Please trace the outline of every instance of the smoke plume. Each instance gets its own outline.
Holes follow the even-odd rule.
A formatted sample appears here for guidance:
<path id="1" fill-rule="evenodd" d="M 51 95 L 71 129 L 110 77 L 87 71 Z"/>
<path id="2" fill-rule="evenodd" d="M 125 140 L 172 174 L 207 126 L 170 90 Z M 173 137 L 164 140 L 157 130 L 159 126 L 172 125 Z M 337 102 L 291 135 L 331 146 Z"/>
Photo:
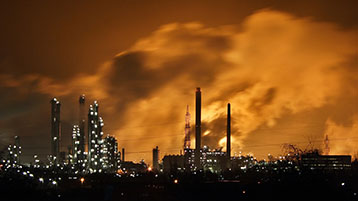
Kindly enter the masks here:
<path id="1" fill-rule="evenodd" d="M 232 105 L 232 144 L 233 152 L 245 149 L 248 138 L 254 138 L 258 128 L 276 129 L 280 127 L 278 121 L 296 114 L 307 113 L 327 107 L 329 112 L 343 98 L 357 99 L 357 74 L 351 74 L 357 71 L 357 30 L 345 30 L 331 23 L 317 22 L 309 18 L 299 18 L 286 13 L 269 10 L 261 10 L 251 15 L 241 24 L 216 27 L 207 27 L 199 22 L 187 23 L 175 23 L 164 25 L 147 37 L 139 39 L 129 50 L 120 53 L 101 67 L 95 75 L 81 75 L 66 83 L 54 83 L 50 78 L 26 77 L 19 81 L 9 78 L 0 80 L 3 87 L 18 87 L 30 84 L 29 91 L 47 95 L 68 97 L 84 93 L 93 99 L 98 99 L 105 122 L 105 130 L 118 138 L 120 147 L 125 147 L 128 151 L 128 160 L 144 158 L 149 162 L 151 155 L 150 150 L 158 145 L 162 155 L 166 153 L 177 153 L 182 149 L 184 134 L 184 120 L 186 105 L 190 105 L 190 112 L 194 118 L 194 95 L 196 86 L 202 88 L 203 109 L 202 113 L 203 129 L 203 143 L 213 148 L 225 147 L 226 106 L 229 101 Z M 333 122 L 328 121 L 328 126 L 337 131 L 334 135 L 343 135 L 344 131 Z M 349 153 L 339 144 L 332 146 L 332 152 Z M 334 113 L 321 111 L 325 122 Z M 321 130 L 317 135 L 323 139 L 325 131 Z M 310 129 L 305 127 L 299 135 L 303 135 Z M 350 110 L 358 114 L 357 106 Z M 277 135 L 273 140 L 285 137 Z M 353 142 L 351 147 L 355 147 L 357 143 Z M 358 131 L 352 130 L 352 135 Z"/>

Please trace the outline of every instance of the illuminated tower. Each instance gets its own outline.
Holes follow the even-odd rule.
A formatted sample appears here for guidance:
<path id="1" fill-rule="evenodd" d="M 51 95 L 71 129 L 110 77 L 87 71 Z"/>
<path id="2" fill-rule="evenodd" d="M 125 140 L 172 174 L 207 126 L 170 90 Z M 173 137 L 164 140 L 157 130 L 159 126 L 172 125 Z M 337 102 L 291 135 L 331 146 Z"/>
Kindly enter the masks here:
<path id="1" fill-rule="evenodd" d="M 196 108 L 195 131 L 195 137 L 196 142 L 195 151 L 195 164 L 196 168 L 201 168 L 200 160 L 201 156 L 201 91 L 199 87 L 196 90 Z"/>
<path id="2" fill-rule="evenodd" d="M 228 160 L 230 160 L 231 154 L 231 106 L 229 102 L 227 105 L 227 148 L 226 152 Z"/>
<path id="3" fill-rule="evenodd" d="M 329 155 L 330 150 L 329 146 L 329 142 L 328 135 L 326 135 L 326 137 L 324 141 L 325 148 L 324 149 L 324 155 Z"/>
<path id="4" fill-rule="evenodd" d="M 80 129 L 78 125 L 73 125 L 72 136 L 72 142 L 73 152 L 72 157 L 73 155 L 72 162 L 72 163 L 76 169 L 77 170 L 84 170 L 85 166 L 86 158 L 85 160 L 83 147 L 81 144 L 81 139 L 83 138 L 81 135 Z"/>
<path id="5" fill-rule="evenodd" d="M 78 123 L 79 129 L 79 133 L 78 140 L 79 142 L 78 147 L 78 151 L 80 151 L 79 155 L 78 156 L 79 160 L 84 161 L 85 159 L 85 153 L 84 155 L 85 149 L 85 125 L 86 121 L 85 106 L 85 96 L 84 94 L 79 97 L 79 125 Z"/>
<path id="6" fill-rule="evenodd" d="M 101 157 L 101 161 L 103 169 L 107 172 L 116 172 L 118 169 L 119 162 L 118 145 L 117 141 L 114 137 L 107 135 L 106 139 L 105 137 L 102 146 Z"/>
<path id="7" fill-rule="evenodd" d="M 8 147 L 8 153 L 7 160 L 6 162 L 7 166 L 12 167 L 10 166 L 15 167 L 19 165 L 20 165 L 20 156 L 21 152 L 20 139 L 18 136 L 15 136 L 15 144 L 10 144 Z"/>
<path id="8" fill-rule="evenodd" d="M 104 125 L 103 121 L 101 117 L 99 117 L 97 101 L 94 101 L 94 105 L 90 105 L 88 116 L 88 161 L 89 165 L 88 167 L 90 172 L 94 172 L 101 171 L 101 147 L 103 143 L 102 137 L 103 135 L 102 129 Z"/>
<path id="9" fill-rule="evenodd" d="M 61 104 L 60 103 L 56 98 L 54 98 L 50 101 L 51 103 L 51 155 L 54 163 L 57 164 L 60 154 L 60 144 L 61 130 L 60 111 Z"/>
<path id="10" fill-rule="evenodd" d="M 187 104 L 187 109 L 185 117 L 185 134 L 184 145 L 184 149 L 190 149 L 190 118 L 189 107 Z"/>
<path id="11" fill-rule="evenodd" d="M 15 160 L 18 165 L 20 164 L 21 147 L 20 144 L 20 138 L 19 136 L 15 136 L 15 140 L 14 151 Z"/>

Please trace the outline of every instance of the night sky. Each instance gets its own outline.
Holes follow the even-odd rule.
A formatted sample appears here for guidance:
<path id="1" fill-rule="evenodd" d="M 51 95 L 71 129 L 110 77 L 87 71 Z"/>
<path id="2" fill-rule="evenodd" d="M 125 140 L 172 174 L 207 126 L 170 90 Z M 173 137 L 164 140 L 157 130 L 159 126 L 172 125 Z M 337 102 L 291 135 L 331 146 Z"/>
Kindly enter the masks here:
<path id="1" fill-rule="evenodd" d="M 194 95 L 196 86 L 202 88 L 203 109 L 202 113 L 203 135 L 202 143 L 214 148 L 225 147 L 226 105 L 229 101 L 232 105 L 232 153 L 254 154 L 259 159 L 266 158 L 268 153 L 276 155 L 282 153 L 281 144 L 292 143 L 304 148 L 311 142 L 316 148 L 322 148 L 325 135 L 329 135 L 331 154 L 357 154 L 358 147 L 358 1 L 328 1 L 324 0 L 310 1 L 222 1 L 203 0 L 199 1 L 153 1 L 112 1 L 2 1 L 0 10 L 0 148 L 5 149 L 8 143 L 13 143 L 13 136 L 20 136 L 23 149 L 23 159 L 29 163 L 34 153 L 44 159 L 50 152 L 50 99 L 56 96 L 62 103 L 62 150 L 66 151 L 71 139 L 72 124 L 78 124 L 78 99 L 80 94 L 86 94 L 87 107 L 97 99 L 104 122 L 104 133 L 116 136 L 120 148 L 125 147 L 128 160 L 151 162 L 151 149 L 159 145 L 161 159 L 166 154 L 178 154 L 183 145 L 186 104 L 190 107 L 192 129 L 194 124 Z M 194 149 L 194 131 L 191 143 Z"/>

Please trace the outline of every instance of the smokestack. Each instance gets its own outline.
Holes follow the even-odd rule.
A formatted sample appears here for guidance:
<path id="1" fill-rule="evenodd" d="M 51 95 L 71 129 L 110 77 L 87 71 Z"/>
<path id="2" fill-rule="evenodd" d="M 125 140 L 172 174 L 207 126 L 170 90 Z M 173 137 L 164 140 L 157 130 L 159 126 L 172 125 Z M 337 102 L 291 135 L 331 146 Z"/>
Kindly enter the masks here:
<path id="1" fill-rule="evenodd" d="M 231 106 L 229 102 L 227 105 L 227 157 L 230 161 L 231 153 Z"/>
<path id="2" fill-rule="evenodd" d="M 50 101 L 51 105 L 51 154 L 54 160 L 54 161 L 56 165 L 58 161 L 60 156 L 60 147 L 61 129 L 60 110 L 61 106 L 60 101 L 55 98 L 54 98 Z"/>
<path id="3" fill-rule="evenodd" d="M 15 146 L 16 144 L 15 152 L 16 156 L 15 159 L 17 164 L 20 164 L 20 159 L 21 149 L 20 142 L 20 138 L 19 136 L 15 136 Z"/>
<path id="4" fill-rule="evenodd" d="M 201 145 L 201 91 L 199 87 L 196 90 L 196 117 L 195 126 L 196 136 L 195 141 L 196 139 L 196 145 L 195 149 L 197 150 L 198 148 L 200 151 Z"/>
<path id="5" fill-rule="evenodd" d="M 86 121 L 85 96 L 83 93 L 79 98 L 79 127 L 80 131 L 79 142 L 79 149 L 80 153 L 79 156 L 80 160 L 84 160 L 85 159 L 85 155 L 83 154 L 87 149 L 88 151 L 88 146 L 86 149 L 86 144 L 87 144 L 85 140 L 86 137 L 85 136 L 87 132 L 85 131 L 86 125 Z"/>
<path id="6" fill-rule="evenodd" d="M 126 161 L 125 160 L 125 150 L 126 149 L 122 148 L 122 162 Z"/>
<path id="7" fill-rule="evenodd" d="M 200 159 L 201 151 L 200 153 L 201 145 L 201 91 L 199 87 L 196 90 L 196 107 L 195 130 L 195 138 L 196 142 L 195 151 L 195 166 L 198 168 L 200 168 Z"/>
<path id="8" fill-rule="evenodd" d="M 157 145 L 156 148 L 153 149 L 153 170 L 158 171 L 159 169 L 159 162 L 158 164 L 159 156 L 159 150 Z"/>

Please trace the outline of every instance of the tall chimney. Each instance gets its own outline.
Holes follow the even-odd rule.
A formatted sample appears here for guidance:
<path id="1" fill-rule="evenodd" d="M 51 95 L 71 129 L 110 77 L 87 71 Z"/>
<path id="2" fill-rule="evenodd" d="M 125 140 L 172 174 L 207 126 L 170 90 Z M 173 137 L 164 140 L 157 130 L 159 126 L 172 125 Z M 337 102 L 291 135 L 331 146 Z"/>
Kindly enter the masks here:
<path id="1" fill-rule="evenodd" d="M 201 92 L 199 86 L 196 90 L 196 119 L 195 123 L 196 135 L 196 145 L 195 149 L 200 149 L 201 147 Z"/>
<path id="2" fill-rule="evenodd" d="M 84 160 L 85 158 L 84 152 L 87 150 L 88 150 L 88 146 L 86 149 L 86 144 L 87 144 L 85 140 L 86 137 L 85 136 L 87 132 L 85 131 L 86 125 L 86 117 L 85 100 L 85 96 L 84 94 L 79 97 L 79 125 L 78 123 L 80 131 L 79 144 L 79 149 L 80 153 L 79 156 L 80 160 Z"/>
<path id="3" fill-rule="evenodd" d="M 227 105 L 227 151 L 226 149 L 227 153 L 227 157 L 230 161 L 231 153 L 231 106 L 229 102 Z"/>
<path id="4" fill-rule="evenodd" d="M 195 166 L 198 168 L 200 168 L 200 158 L 201 140 L 201 91 L 199 87 L 197 88 L 196 89 L 196 107 L 195 130 L 195 139 L 196 143 L 195 150 Z"/>
<path id="5" fill-rule="evenodd" d="M 60 111 L 61 105 L 59 101 L 55 98 L 54 98 L 50 101 L 51 103 L 51 154 L 54 160 L 55 165 L 59 161 L 60 153 L 61 128 Z"/>
<path id="6" fill-rule="evenodd" d="M 159 150 L 157 145 L 156 148 L 153 149 L 153 170 L 158 171 L 159 169 L 159 162 L 158 164 L 159 156 Z"/>
<path id="7" fill-rule="evenodd" d="M 126 149 L 122 148 L 122 162 L 125 162 L 125 150 Z"/>

